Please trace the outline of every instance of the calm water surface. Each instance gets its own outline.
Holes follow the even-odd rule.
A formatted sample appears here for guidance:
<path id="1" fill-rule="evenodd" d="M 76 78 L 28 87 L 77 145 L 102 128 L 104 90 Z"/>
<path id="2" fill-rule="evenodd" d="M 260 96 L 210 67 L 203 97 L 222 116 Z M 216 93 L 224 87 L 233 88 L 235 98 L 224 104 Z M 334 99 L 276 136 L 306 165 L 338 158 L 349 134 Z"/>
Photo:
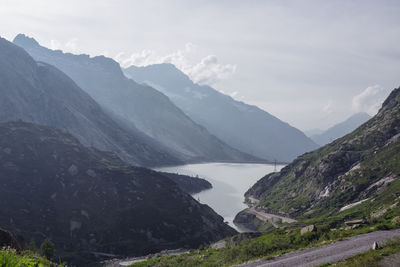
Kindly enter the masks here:
<path id="1" fill-rule="evenodd" d="M 231 226 L 240 231 L 244 229 L 239 229 L 233 224 L 233 220 L 236 214 L 247 207 L 244 203 L 244 194 L 254 183 L 267 174 L 274 171 L 274 165 L 266 164 L 247 164 L 225 163 L 206 163 L 202 164 L 194 164 L 171 167 L 159 168 L 156 170 L 167 172 L 183 174 L 193 176 L 197 175 L 209 181 L 213 186 L 213 188 L 193 195 L 193 197 L 202 203 L 208 205 L 224 218 Z M 276 168 L 278 172 L 283 166 L 278 166 Z"/>

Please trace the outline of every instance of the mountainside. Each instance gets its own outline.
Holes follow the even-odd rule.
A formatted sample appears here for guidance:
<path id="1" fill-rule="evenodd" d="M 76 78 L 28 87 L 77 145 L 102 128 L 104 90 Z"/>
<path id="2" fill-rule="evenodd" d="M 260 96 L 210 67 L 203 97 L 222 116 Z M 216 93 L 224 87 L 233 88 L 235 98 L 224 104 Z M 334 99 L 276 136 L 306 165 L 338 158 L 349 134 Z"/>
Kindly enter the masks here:
<path id="1" fill-rule="evenodd" d="M 162 172 L 158 172 L 164 176 L 168 177 L 170 179 L 178 185 L 180 189 L 189 194 L 194 194 L 212 188 L 212 184 L 206 180 L 202 178 L 172 173 Z"/>
<path id="2" fill-rule="evenodd" d="M 230 97 L 221 93 L 214 89 L 208 86 L 201 86 L 192 82 L 188 77 L 174 66 L 170 64 L 161 64 L 144 67 L 138 67 L 132 66 L 124 70 L 125 74 L 138 82 L 148 84 L 164 93 L 180 108 L 191 118 L 198 123 L 204 126 L 213 134 L 231 146 L 250 154 L 272 161 L 275 159 L 284 162 L 289 162 L 302 153 L 315 149 L 317 145 L 300 131 L 259 108 L 237 101 Z"/>
<path id="3" fill-rule="evenodd" d="M 170 101 L 168 97 L 151 87 L 139 84 L 125 77 L 118 63 L 111 59 L 101 56 L 91 58 L 87 55 L 75 55 L 51 50 L 41 46 L 33 39 L 20 34 L 14 39 L 14 43 L 22 47 L 36 60 L 48 63 L 57 67 L 69 76 L 85 91 L 104 107 L 132 123 L 141 131 L 158 141 L 165 146 L 175 151 L 182 161 L 187 162 L 215 161 L 246 162 L 260 160 L 230 147 L 211 134 L 203 127 L 195 123 Z"/>
<path id="4" fill-rule="evenodd" d="M 351 132 L 370 119 L 371 117 L 370 115 L 364 112 L 360 112 L 362 113 L 357 113 L 353 115 L 344 121 L 333 126 L 323 132 L 318 134 L 312 135 L 310 137 L 314 142 L 322 146 L 331 142 L 338 138 L 339 138 Z"/>
<path id="5" fill-rule="evenodd" d="M 122 158 L 131 163 L 148 166 L 183 163 L 160 144 L 131 126 L 119 124 L 113 117 L 107 113 L 88 95 L 83 91 L 69 78 L 59 70 L 45 63 L 35 61 L 21 48 L 5 40 L 0 38 L 0 121 L 19 120 L 38 123 L 55 127 L 71 133 L 79 139 L 85 146 L 93 146 L 101 150 L 114 151 Z"/>
<path id="6" fill-rule="evenodd" d="M 113 154 L 82 146 L 75 137 L 50 127 L 22 122 L 0 123 L 0 226 L 28 240 L 33 238 L 39 243 L 48 237 L 55 243 L 57 255 L 70 262 L 81 265 L 94 260 L 94 255 L 100 256 L 110 254 L 122 256 L 146 254 L 168 248 L 192 247 L 218 240 L 236 232 L 223 222 L 223 218 L 206 205 L 200 204 L 187 194 L 180 190 L 174 182 L 154 171 L 128 165 Z"/>
<path id="7" fill-rule="evenodd" d="M 324 213 L 335 213 L 345 206 L 356 202 L 369 200 L 366 205 L 366 209 L 376 206 L 381 206 L 393 202 L 400 194 L 400 88 L 394 90 L 384 102 L 378 114 L 351 133 L 319 149 L 301 156 L 277 173 L 269 174 L 260 180 L 245 193 L 249 201 L 251 197 L 261 200 L 259 205 L 271 210 L 299 217 L 315 216 Z"/>

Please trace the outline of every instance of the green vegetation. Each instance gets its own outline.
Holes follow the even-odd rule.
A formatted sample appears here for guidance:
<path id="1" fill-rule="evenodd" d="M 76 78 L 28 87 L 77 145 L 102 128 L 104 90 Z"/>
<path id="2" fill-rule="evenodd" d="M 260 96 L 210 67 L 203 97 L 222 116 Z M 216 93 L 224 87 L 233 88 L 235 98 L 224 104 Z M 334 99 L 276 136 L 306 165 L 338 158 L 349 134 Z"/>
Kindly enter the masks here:
<path id="1" fill-rule="evenodd" d="M 51 260 L 54 256 L 54 254 L 55 250 L 54 245 L 49 239 L 45 239 L 41 245 L 40 247 L 41 255 L 43 255 L 46 259 Z"/>
<path id="2" fill-rule="evenodd" d="M 3 247 L 0 251 L 0 267 L 45 267 L 56 266 L 55 264 L 44 258 L 34 252 L 30 251 L 24 251 L 18 254 L 16 250 L 9 247 Z M 60 264 L 59 267 L 66 266 L 65 264 Z"/>
<path id="3" fill-rule="evenodd" d="M 354 229 L 344 225 L 344 219 L 353 216 L 352 213 L 358 214 L 359 210 L 355 209 L 337 216 L 323 219 L 319 218 L 312 220 L 305 220 L 276 229 L 271 229 L 265 232 L 259 237 L 251 239 L 246 239 L 237 243 L 230 241 L 233 239 L 226 239 L 228 245 L 224 248 L 220 249 L 215 249 L 209 248 L 193 251 L 187 254 L 154 258 L 131 265 L 131 267 L 137 267 L 154 266 L 159 267 L 171 266 L 206 267 L 229 266 L 245 262 L 250 260 L 265 259 L 278 256 L 285 253 L 293 251 L 326 244 L 353 236 L 379 230 L 384 230 L 400 228 L 400 221 L 392 222 L 396 215 L 400 213 L 400 207 L 395 207 L 389 210 L 380 218 L 367 218 L 365 223 Z M 310 232 L 300 235 L 300 229 L 304 226 L 313 223 L 317 229 L 315 232 Z"/>
<path id="4" fill-rule="evenodd" d="M 366 266 L 370 267 L 379 266 L 379 262 L 385 257 L 389 256 L 396 253 L 400 252 L 400 239 L 396 239 L 387 242 L 380 248 L 376 250 L 372 250 L 372 249 L 367 252 L 359 254 L 353 257 L 349 258 L 344 261 L 338 262 L 334 264 L 330 263 L 319 266 L 322 267 L 334 266 L 339 267 L 362 267 Z"/>

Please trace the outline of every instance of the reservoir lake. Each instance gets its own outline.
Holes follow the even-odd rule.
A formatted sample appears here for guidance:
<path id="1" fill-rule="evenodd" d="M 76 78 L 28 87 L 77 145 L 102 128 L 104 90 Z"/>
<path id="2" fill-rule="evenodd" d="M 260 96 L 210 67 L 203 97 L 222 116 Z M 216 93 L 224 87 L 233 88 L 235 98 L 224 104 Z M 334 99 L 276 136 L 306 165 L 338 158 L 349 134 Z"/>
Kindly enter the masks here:
<path id="1" fill-rule="evenodd" d="M 203 163 L 201 164 L 192 164 L 170 167 L 157 168 L 156 170 L 166 172 L 182 174 L 192 176 L 197 176 L 205 179 L 211 183 L 214 188 L 191 195 L 197 200 L 208 205 L 228 222 L 230 226 L 241 232 L 246 230 L 239 228 L 233 224 L 233 220 L 236 214 L 247 207 L 244 203 L 244 193 L 261 178 L 267 174 L 273 172 L 275 168 L 274 164 L 254 164 L 232 163 Z M 278 171 L 285 165 L 277 165 L 275 170 Z"/>

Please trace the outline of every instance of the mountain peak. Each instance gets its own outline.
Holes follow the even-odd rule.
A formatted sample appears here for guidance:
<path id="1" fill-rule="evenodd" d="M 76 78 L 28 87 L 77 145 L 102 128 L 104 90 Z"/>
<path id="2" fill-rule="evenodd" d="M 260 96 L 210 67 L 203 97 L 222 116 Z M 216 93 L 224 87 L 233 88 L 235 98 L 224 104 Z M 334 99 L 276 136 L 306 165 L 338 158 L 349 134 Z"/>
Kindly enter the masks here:
<path id="1" fill-rule="evenodd" d="M 14 43 L 18 45 L 29 46 L 39 46 L 39 44 L 35 39 L 28 36 L 24 34 L 19 34 L 14 38 L 13 43 Z"/>

